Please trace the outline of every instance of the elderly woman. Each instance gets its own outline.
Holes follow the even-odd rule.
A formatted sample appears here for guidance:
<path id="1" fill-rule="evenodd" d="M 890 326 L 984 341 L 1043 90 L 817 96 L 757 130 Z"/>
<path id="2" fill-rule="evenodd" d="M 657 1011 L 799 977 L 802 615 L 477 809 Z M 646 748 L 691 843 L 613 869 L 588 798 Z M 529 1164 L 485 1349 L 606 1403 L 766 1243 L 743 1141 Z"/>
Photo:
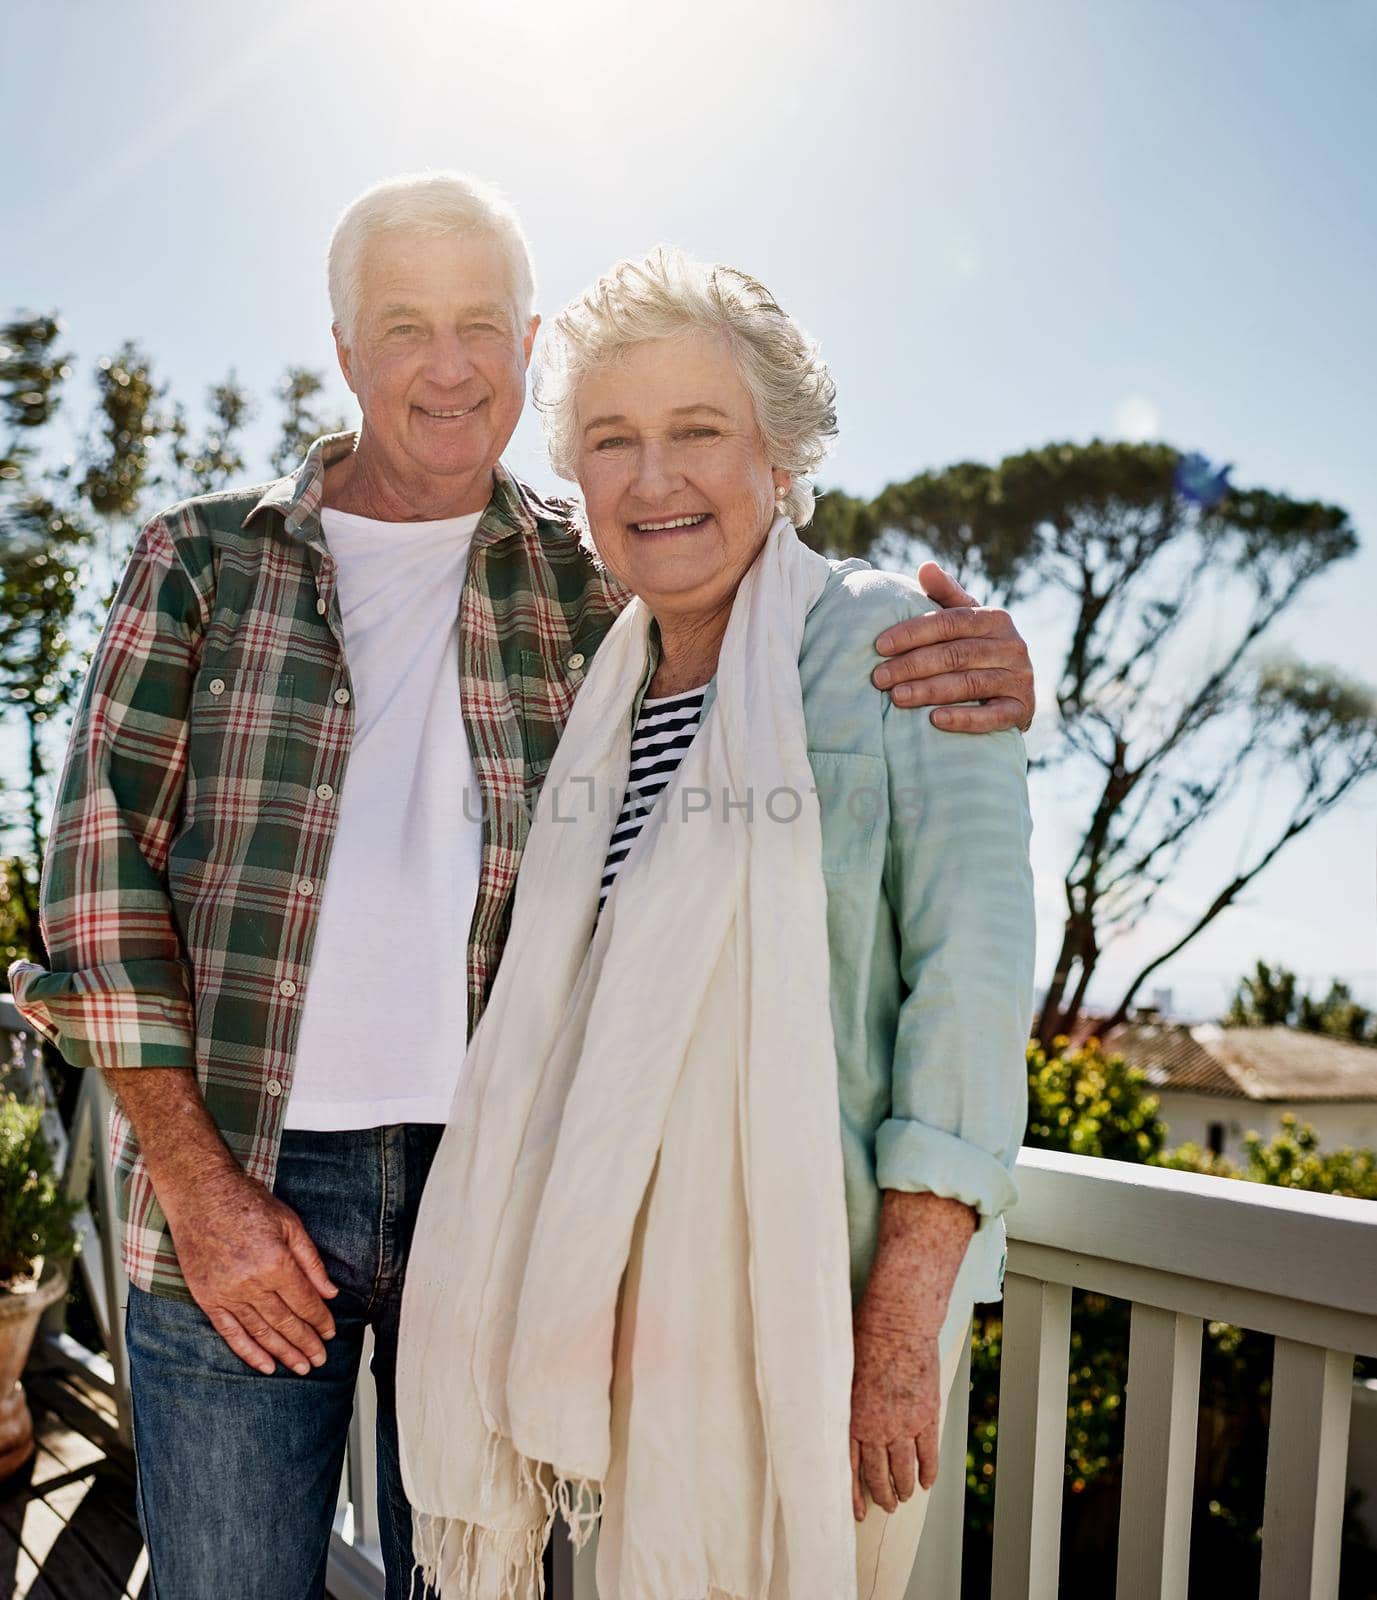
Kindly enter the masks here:
<path id="1" fill-rule="evenodd" d="M 1031 1007 L 1033 924 L 1024 748 L 1017 732 L 964 737 L 895 710 L 870 687 L 868 639 L 922 605 L 907 579 L 812 554 L 796 535 L 814 505 L 808 482 L 835 431 L 832 382 L 814 344 L 757 282 L 663 250 L 617 267 L 557 319 L 539 391 L 555 468 L 577 479 L 598 556 L 637 597 L 600 646 L 551 767 L 525 852 L 508 949 L 470 1053 L 421 1210 L 405 1294 L 398 1384 L 402 1455 L 421 1568 L 447 1600 L 531 1595 L 556 1508 L 580 1541 L 601 1514 L 597 1569 L 600 1600 L 826 1600 L 903 1595 L 917 1547 L 947 1395 L 976 1302 L 1002 1293 L 1004 1224 L 1026 1112 L 1024 1046 Z"/>

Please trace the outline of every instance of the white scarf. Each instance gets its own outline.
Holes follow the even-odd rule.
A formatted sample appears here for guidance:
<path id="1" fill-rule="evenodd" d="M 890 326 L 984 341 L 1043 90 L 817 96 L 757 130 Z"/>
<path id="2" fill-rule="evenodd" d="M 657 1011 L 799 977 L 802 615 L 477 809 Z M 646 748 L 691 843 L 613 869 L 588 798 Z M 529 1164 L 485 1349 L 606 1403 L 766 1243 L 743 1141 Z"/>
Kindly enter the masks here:
<path id="1" fill-rule="evenodd" d="M 781 516 L 739 589 L 719 658 L 716 702 L 626 860 L 600 919 L 596 909 L 609 836 L 628 776 L 632 705 L 647 663 L 648 609 L 635 600 L 602 643 L 558 747 L 525 849 L 508 944 L 424 1192 L 403 1295 L 397 1390 L 403 1481 L 413 1508 L 417 1564 L 446 1600 L 524 1600 L 541 1590 L 540 1555 L 557 1506 L 581 1543 L 601 1512 L 597 1575 L 601 1600 L 847 1600 L 855 1594 L 849 1459 L 851 1307 L 819 815 L 807 754 L 798 659 L 804 623 L 830 572 Z"/>

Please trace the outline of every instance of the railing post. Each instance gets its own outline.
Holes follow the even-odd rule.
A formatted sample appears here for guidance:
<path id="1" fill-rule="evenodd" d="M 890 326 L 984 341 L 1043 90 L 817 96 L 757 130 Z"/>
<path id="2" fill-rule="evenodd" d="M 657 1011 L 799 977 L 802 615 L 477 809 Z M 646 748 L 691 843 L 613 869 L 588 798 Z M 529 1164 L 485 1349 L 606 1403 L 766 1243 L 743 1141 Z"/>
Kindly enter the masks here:
<path id="1" fill-rule="evenodd" d="M 1137 1302 L 1132 1306 L 1120 1512 L 1116 1600 L 1186 1600 L 1198 1417 L 1202 1335 L 1201 1320 Z"/>
<path id="2" fill-rule="evenodd" d="M 551 1538 L 551 1555 L 552 1577 L 551 1600 L 598 1600 L 595 1575 L 598 1532 L 596 1526 L 589 1539 L 580 1550 L 575 1551 L 569 1539 L 567 1527 L 562 1519 L 557 1517 Z"/>
<path id="3" fill-rule="evenodd" d="M 124 1313 L 128 1298 L 128 1279 L 124 1268 L 109 1136 L 112 1097 L 100 1073 L 92 1070 L 83 1078 L 81 1094 L 89 1097 L 91 1109 L 89 1135 L 92 1142 L 96 1195 L 103 1226 L 101 1264 L 108 1324 L 104 1331 L 114 1375 L 114 1394 L 121 1440 L 132 1448 L 132 1410 Z M 88 1285 L 95 1274 L 87 1273 Z"/>
<path id="4" fill-rule="evenodd" d="M 353 1514 L 353 1545 L 366 1547 L 371 1553 L 380 1550 L 380 1533 L 377 1505 L 377 1482 L 376 1433 L 377 1409 L 376 1392 L 370 1369 L 373 1346 L 373 1333 L 368 1329 L 365 1336 L 347 1450 L 348 1490 Z"/>
<path id="5" fill-rule="evenodd" d="M 1260 1600 L 1337 1600 L 1343 1507 L 1352 1398 L 1353 1355 L 1279 1337 L 1275 1338 L 1263 1524 Z"/>
<path id="6" fill-rule="evenodd" d="M 1066 1432 L 1071 1290 L 1067 1285 L 1041 1282 L 1010 1271 L 1005 1278 L 996 1459 L 996 1487 L 991 1600 L 1057 1600 Z"/>

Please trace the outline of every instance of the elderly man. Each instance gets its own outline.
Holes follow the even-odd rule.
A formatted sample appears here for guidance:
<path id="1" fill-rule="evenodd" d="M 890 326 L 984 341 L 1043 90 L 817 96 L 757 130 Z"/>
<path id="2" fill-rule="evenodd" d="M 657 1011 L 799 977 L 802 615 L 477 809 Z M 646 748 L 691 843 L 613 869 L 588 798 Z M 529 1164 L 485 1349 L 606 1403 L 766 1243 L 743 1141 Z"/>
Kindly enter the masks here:
<path id="1" fill-rule="evenodd" d="M 389 1597 L 406 1595 L 411 1577 L 410 1519 L 399 1474 L 393 1395 L 398 1314 L 411 1230 L 465 1049 L 501 954 L 530 811 L 587 665 L 627 597 L 591 560 L 564 508 L 542 501 L 499 464 L 520 415 L 537 324 L 529 251 L 513 212 L 481 183 L 434 175 L 380 185 L 345 211 L 329 248 L 330 291 L 340 366 L 363 411 L 360 433 L 318 440 L 295 475 L 266 487 L 186 501 L 144 530 L 109 616 L 77 715 L 54 822 L 43 902 L 51 971 L 19 963 L 10 975 L 19 1007 L 74 1065 L 101 1068 L 117 1095 L 115 1141 L 130 1298 L 127 1320 L 142 1519 L 159 1600 L 291 1600 L 323 1593 L 330 1530 L 365 1329 L 375 1336 L 380 1516 Z M 954 607 L 900 627 L 875 675 L 905 705 L 985 701 L 932 715 L 969 732 L 1026 723 L 1033 705 L 1026 648 L 1003 613 L 982 610 L 934 568 L 934 597 Z"/>

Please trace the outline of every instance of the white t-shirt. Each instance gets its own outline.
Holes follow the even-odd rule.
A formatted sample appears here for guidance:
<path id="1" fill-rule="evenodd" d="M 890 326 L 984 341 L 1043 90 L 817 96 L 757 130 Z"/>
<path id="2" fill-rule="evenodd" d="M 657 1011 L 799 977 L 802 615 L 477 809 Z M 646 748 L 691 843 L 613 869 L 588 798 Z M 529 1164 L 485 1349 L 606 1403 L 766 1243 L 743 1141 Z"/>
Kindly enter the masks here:
<path id="1" fill-rule="evenodd" d="M 352 746 L 342 790 L 329 802 L 338 806 L 337 832 L 321 898 L 285 1127 L 332 1130 L 446 1120 L 466 1045 L 467 942 L 477 894 L 481 859 L 481 799 L 461 713 L 458 644 L 459 600 L 478 514 L 440 521 L 393 523 L 322 509 L 324 539 L 335 562 L 355 720 Z"/>

